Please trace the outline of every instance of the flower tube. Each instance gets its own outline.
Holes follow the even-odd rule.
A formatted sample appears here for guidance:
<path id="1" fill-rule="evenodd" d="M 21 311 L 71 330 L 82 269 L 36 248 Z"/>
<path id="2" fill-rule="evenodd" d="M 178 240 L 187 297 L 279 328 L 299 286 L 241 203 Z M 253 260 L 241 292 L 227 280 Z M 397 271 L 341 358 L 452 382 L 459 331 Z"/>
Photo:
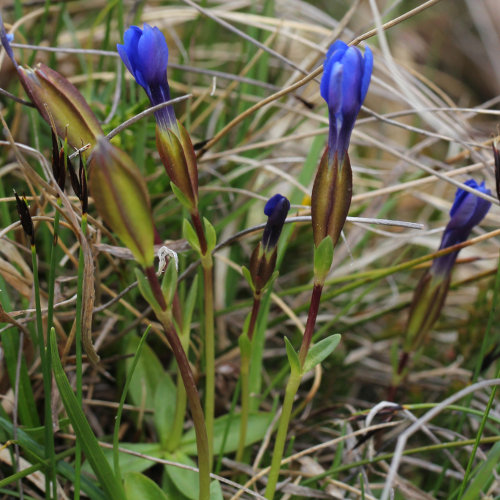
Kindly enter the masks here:
<path id="1" fill-rule="evenodd" d="M 366 96 L 371 77 L 373 65 L 373 57 L 369 47 L 365 49 L 364 57 L 358 47 L 350 47 L 341 41 L 336 41 L 330 48 L 325 59 L 323 76 L 320 87 L 320 93 L 327 103 L 329 112 L 329 132 L 327 148 L 321 160 L 315 180 L 311 197 L 311 211 L 315 246 L 318 247 L 322 240 L 328 236 L 332 239 L 333 245 L 337 243 L 349 210 L 352 194 L 352 171 L 347 151 L 355 121 Z"/>
<path id="2" fill-rule="evenodd" d="M 153 107 L 171 100 L 167 76 L 168 54 L 168 47 L 164 36 L 158 28 L 144 24 L 143 29 L 133 25 L 125 32 L 123 45 L 117 44 L 118 52 L 124 63 L 139 85 L 143 87 Z M 196 156 L 189 136 L 182 124 L 177 121 L 174 110 L 170 104 L 155 112 L 157 149 L 169 177 L 175 187 L 173 191 L 191 213 L 196 212 L 198 201 L 198 174 Z"/>
<path id="3" fill-rule="evenodd" d="M 430 268 L 424 275 L 417 286 L 410 309 L 406 332 L 406 336 L 403 349 L 403 357 L 420 346 L 428 332 L 438 318 L 445 301 L 450 282 L 452 270 L 460 250 L 449 253 L 435 258 Z M 472 230 L 485 217 L 492 204 L 470 192 L 459 188 L 456 193 L 454 202 L 450 211 L 450 219 L 444 231 L 439 249 L 440 250 L 465 242 L 468 238 Z M 482 193 L 490 195 L 490 190 L 485 187 L 484 182 L 479 185 L 474 179 L 469 179 L 464 184 Z M 405 362 L 399 367 L 399 372 L 401 372 Z"/>

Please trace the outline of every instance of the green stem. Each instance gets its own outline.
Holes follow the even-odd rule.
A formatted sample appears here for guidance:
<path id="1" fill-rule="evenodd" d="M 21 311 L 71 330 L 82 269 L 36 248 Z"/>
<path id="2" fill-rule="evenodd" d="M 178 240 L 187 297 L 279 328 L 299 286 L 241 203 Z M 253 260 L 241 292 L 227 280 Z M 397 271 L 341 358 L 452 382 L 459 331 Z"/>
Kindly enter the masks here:
<path id="1" fill-rule="evenodd" d="M 177 369 L 176 408 L 175 409 L 174 418 L 170 432 L 168 434 L 168 443 L 166 443 L 168 451 L 172 452 L 179 448 L 180 443 L 182 436 L 187 404 L 187 397 L 186 390 L 182 381 L 182 375 L 178 366 Z M 186 356 L 188 356 L 189 350 L 189 335 L 184 334 L 179 337 Z"/>
<path id="2" fill-rule="evenodd" d="M 301 346 L 299 353 L 299 358 L 301 367 L 303 366 L 312 340 L 313 334 L 322 294 L 323 284 L 315 282 L 312 293 L 309 311 L 307 321 Z"/>
<path id="3" fill-rule="evenodd" d="M 48 369 L 47 360 L 48 357 L 44 338 L 41 309 L 39 281 L 36 250 L 36 245 L 32 243 L 31 248 L 33 272 L 36 315 L 36 320 L 37 338 L 40 355 L 42 371 L 44 392 L 44 419 L 45 451 L 45 457 L 48 461 L 48 466 L 45 472 L 46 488 L 46 499 L 56 499 L 55 489 L 56 485 L 55 476 L 54 443 L 53 436 L 53 429 L 51 407 L 51 373 Z"/>
<path id="4" fill-rule="evenodd" d="M 464 476 L 457 498 L 460 499 L 465 491 L 475 458 L 488 417 L 496 395 L 497 386 L 493 386 L 492 390 L 477 433 L 472 452 L 470 456 Z M 498 267 L 495 281 L 494 292 L 492 301 L 492 305 L 486 329 L 485 339 L 489 339 L 491 328 L 495 317 L 496 317 L 495 313 L 498 303 L 500 288 L 500 267 Z M 486 342 L 483 342 L 481 350 L 480 361 L 477 365 L 474 375 L 474 380 L 477 378 L 482 361 L 484 359 L 485 347 Z M 498 363 L 496 378 L 500 378 L 500 363 Z M 499 265 L 500 263 L 500 255 L 499 257 Z"/>
<path id="5" fill-rule="evenodd" d="M 287 384 L 282 410 L 278 426 L 275 445 L 273 451 L 273 455 L 265 495 L 266 499 L 273 500 L 279 475 L 288 429 L 289 422 L 291 417 L 294 399 L 300 385 L 301 377 L 300 373 L 292 373 Z"/>
<path id="6" fill-rule="evenodd" d="M 209 444 L 203 411 L 192 371 L 178 335 L 166 312 L 160 319 L 165 329 L 166 335 L 177 362 L 180 374 L 181 374 L 189 403 L 195 429 L 198 456 L 199 478 L 199 500 L 209 500 L 210 496 L 210 481 L 211 457 Z"/>
<path id="7" fill-rule="evenodd" d="M 56 209 L 54 217 L 53 234 L 53 243 L 51 251 L 48 286 L 47 332 L 46 339 L 46 370 L 49 375 L 46 384 L 44 379 L 45 404 L 44 412 L 46 435 L 48 440 L 47 447 L 47 453 L 49 457 L 50 469 L 51 477 L 53 488 L 52 496 L 56 499 L 56 474 L 54 453 L 55 455 L 53 434 L 51 405 L 52 395 L 52 375 L 51 348 L 50 331 L 53 325 L 54 300 L 55 288 L 56 260 L 57 246 L 59 231 L 60 212 Z M 57 198 L 57 202 L 58 208 L 62 206 L 61 198 Z M 49 431 L 46 427 L 50 427 Z"/>
<path id="8" fill-rule="evenodd" d="M 248 423 L 249 413 L 249 376 L 250 356 L 242 352 L 241 359 L 240 375 L 241 383 L 241 408 L 240 431 L 238 447 L 236 455 L 236 461 L 241 462 L 244 454 Z"/>
<path id="9" fill-rule="evenodd" d="M 160 308 L 154 307 L 157 316 L 164 328 L 166 336 L 176 360 L 184 385 L 189 403 L 195 430 L 198 456 L 199 478 L 199 500 L 210 500 L 210 481 L 211 459 L 209 444 L 203 411 L 193 374 L 172 318 L 165 301 L 158 278 L 152 267 L 145 270 L 152 291 L 157 301 Z"/>
<path id="10" fill-rule="evenodd" d="M 239 442 L 236 457 L 236 461 L 241 462 L 244 454 L 248 424 L 250 405 L 250 397 L 249 374 L 250 368 L 252 339 L 261 302 L 260 297 L 254 296 L 253 306 L 248 326 L 247 336 L 250 343 L 250 350 L 248 353 L 242 350 L 240 351 L 241 359 L 240 376 L 241 382 L 241 410 L 240 429 Z"/>
<path id="11" fill-rule="evenodd" d="M 81 326 L 83 291 L 84 269 L 84 252 L 80 246 L 79 256 L 77 290 L 76 312 L 75 323 L 75 342 L 76 386 L 76 396 L 80 407 L 82 407 L 83 395 L 82 391 L 83 383 L 82 360 L 82 349 Z M 79 500 L 80 496 L 80 492 L 81 476 L 80 477 L 82 453 L 81 452 L 81 442 L 77 437 L 75 445 L 75 471 L 74 494 L 74 499 Z M 81 227 L 83 237 L 86 237 L 87 225 L 87 214 L 82 212 Z"/>
<path id="12" fill-rule="evenodd" d="M 206 372 L 205 387 L 205 411 L 210 458 L 209 460 L 211 468 L 213 456 L 214 422 L 215 400 L 215 356 L 214 311 L 213 282 L 213 265 L 211 257 L 210 259 L 203 259 L 204 289 L 204 310 L 205 340 L 205 368 Z"/>

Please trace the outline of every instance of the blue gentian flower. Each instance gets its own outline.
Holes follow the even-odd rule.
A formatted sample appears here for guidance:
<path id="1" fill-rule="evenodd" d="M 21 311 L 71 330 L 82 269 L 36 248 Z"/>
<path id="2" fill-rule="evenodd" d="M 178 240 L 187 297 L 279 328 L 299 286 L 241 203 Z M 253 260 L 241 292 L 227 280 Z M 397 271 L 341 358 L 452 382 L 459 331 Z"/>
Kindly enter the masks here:
<path id="1" fill-rule="evenodd" d="M 158 105 L 171 99 L 167 77 L 168 47 L 164 36 L 158 28 L 144 24 L 143 29 L 133 25 L 124 33 L 124 45 L 117 44 L 117 50 L 124 63 L 139 85 L 144 88 L 152 105 Z M 159 126 L 165 128 L 171 128 L 176 122 L 174 111 L 170 105 L 156 112 L 155 116 Z"/>
<path id="2" fill-rule="evenodd" d="M 290 203 L 287 198 L 280 194 L 276 194 L 267 201 L 264 210 L 265 215 L 269 217 L 263 234 L 262 243 L 265 253 L 273 250 L 276 246 L 290 207 Z"/>
<path id="3" fill-rule="evenodd" d="M 454 202 L 450 211 L 450 219 L 444 231 L 439 249 L 440 250 L 466 241 L 471 231 L 485 216 L 491 207 L 491 203 L 477 196 L 470 192 L 459 188 L 456 193 Z M 441 275 L 445 275 L 450 273 L 458 255 L 458 251 L 436 258 L 433 263 L 431 272 Z M 491 191 L 485 187 L 484 181 L 479 186 L 474 179 L 469 179 L 464 184 L 484 194 L 491 195 Z"/>
<path id="4" fill-rule="evenodd" d="M 329 114 L 329 157 L 330 163 L 337 152 L 340 166 L 342 164 L 344 155 L 348 148 L 351 134 L 358 114 L 366 96 L 371 77 L 373 66 L 373 56 L 371 50 L 366 46 L 364 57 L 358 47 L 350 47 L 338 39 L 330 48 L 326 56 L 320 88 L 321 95 L 328 104 Z"/>

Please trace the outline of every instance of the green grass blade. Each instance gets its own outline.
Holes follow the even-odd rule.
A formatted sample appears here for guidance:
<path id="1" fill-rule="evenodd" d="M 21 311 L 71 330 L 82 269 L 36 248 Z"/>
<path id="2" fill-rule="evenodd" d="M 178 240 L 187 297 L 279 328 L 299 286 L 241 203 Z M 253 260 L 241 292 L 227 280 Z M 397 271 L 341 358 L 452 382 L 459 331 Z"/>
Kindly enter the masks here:
<path id="1" fill-rule="evenodd" d="M 110 499 L 115 500 L 122 500 L 125 496 L 122 485 L 113 472 L 110 466 L 105 458 L 102 450 L 81 408 L 65 374 L 59 356 L 55 335 L 55 331 L 53 328 L 50 334 L 52 338 L 51 340 L 53 367 L 53 371 L 60 395 L 69 418 L 77 436 L 80 440 L 83 450 L 93 470 Z"/>

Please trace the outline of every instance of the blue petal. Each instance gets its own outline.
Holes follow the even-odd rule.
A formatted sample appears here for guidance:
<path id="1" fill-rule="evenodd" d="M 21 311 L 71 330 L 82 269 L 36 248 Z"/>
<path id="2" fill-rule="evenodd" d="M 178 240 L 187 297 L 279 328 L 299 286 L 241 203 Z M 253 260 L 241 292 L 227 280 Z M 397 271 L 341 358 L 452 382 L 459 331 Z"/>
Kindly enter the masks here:
<path id="1" fill-rule="evenodd" d="M 157 29 L 145 24 L 142 36 L 139 41 L 137 50 L 141 60 L 140 65 L 143 77 L 149 86 L 157 85 L 166 80 L 166 75 L 168 59 L 168 50 L 164 35 Z"/>
<path id="2" fill-rule="evenodd" d="M 373 55 L 369 47 L 365 47 L 364 60 L 363 75 L 361 85 L 360 100 L 361 104 L 364 102 L 368 89 L 371 78 L 373 67 Z"/>
<path id="3" fill-rule="evenodd" d="M 340 40 L 336 40 L 330 47 L 326 55 L 326 60 L 327 60 L 334 54 L 332 53 L 338 52 L 342 58 L 343 53 L 346 51 L 349 46 L 344 42 Z"/>
<path id="4" fill-rule="evenodd" d="M 267 217 L 271 216 L 278 203 L 282 200 L 286 198 L 280 194 L 276 194 L 270 198 L 267 202 L 264 208 L 264 213 Z"/>
<path id="5" fill-rule="evenodd" d="M 354 119 L 358 113 L 361 106 L 360 97 L 360 88 L 362 76 L 362 56 L 359 49 L 351 47 L 346 52 L 342 60 L 342 63 L 344 67 L 344 74 L 342 82 L 342 113 L 345 115 L 354 115 Z"/>

